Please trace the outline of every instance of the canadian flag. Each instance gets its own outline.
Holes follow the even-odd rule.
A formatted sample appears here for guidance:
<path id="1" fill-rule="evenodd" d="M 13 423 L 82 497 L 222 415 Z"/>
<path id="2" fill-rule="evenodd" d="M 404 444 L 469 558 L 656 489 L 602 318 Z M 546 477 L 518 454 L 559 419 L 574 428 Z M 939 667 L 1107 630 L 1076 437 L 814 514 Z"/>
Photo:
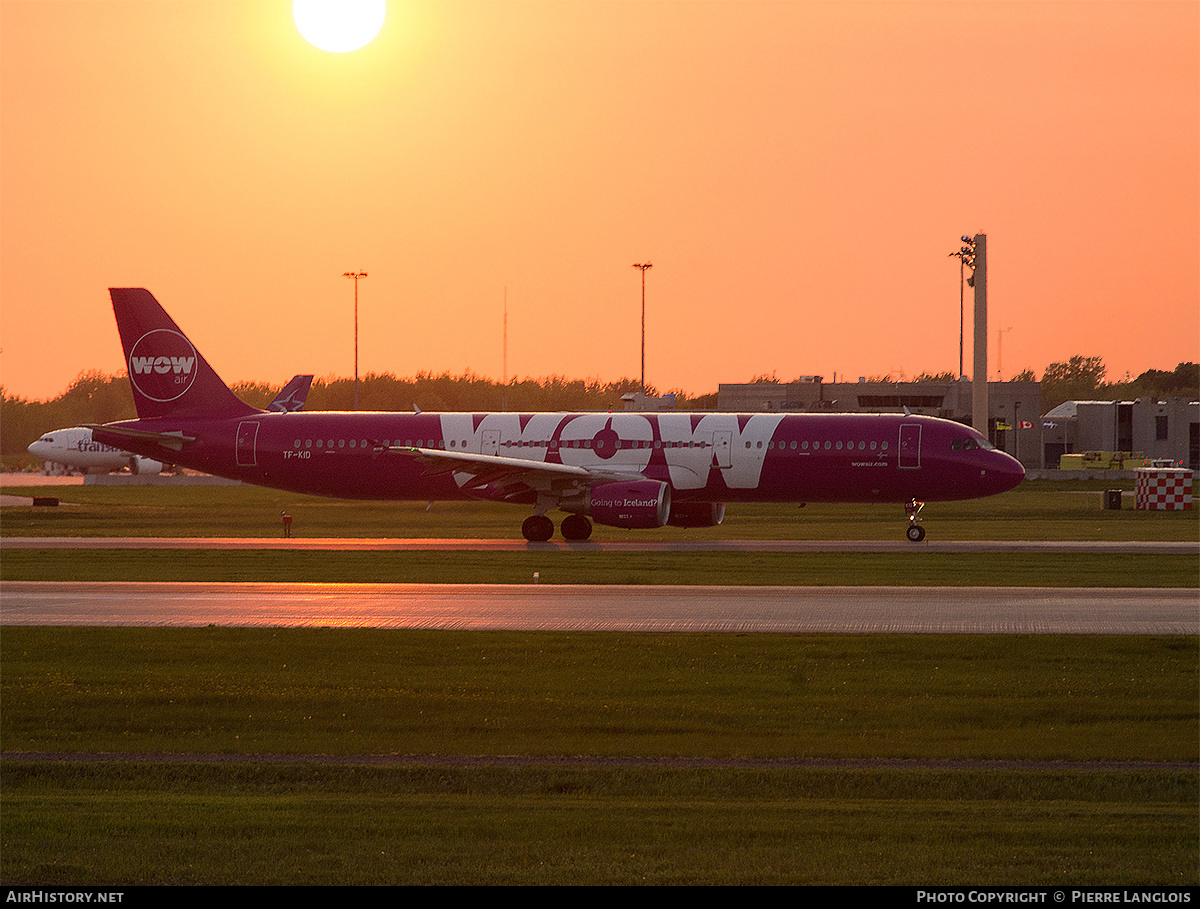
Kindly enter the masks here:
<path id="1" fill-rule="evenodd" d="M 1033 429 L 1033 423 L 1029 421 L 1021 420 L 1019 422 L 1019 429 Z"/>

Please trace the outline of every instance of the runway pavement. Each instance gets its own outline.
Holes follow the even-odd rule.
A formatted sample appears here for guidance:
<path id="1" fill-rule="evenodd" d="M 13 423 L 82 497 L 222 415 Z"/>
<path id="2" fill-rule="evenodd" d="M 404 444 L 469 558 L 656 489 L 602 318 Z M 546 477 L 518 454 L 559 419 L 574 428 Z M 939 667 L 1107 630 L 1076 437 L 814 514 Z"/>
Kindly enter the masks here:
<path id="1" fill-rule="evenodd" d="M 759 587 L 534 585 L 134 583 L 5 582 L 0 593 L 0 625 L 208 626 L 291 626 L 679 632 L 1103 634 L 1200 634 L 1200 611 L 1194 589 L 907 587 Z"/>
<path id="2" fill-rule="evenodd" d="M 1193 634 L 1200 632 L 1200 608 L 1196 589 L 921 588 L 913 587 L 759 587 L 528 585 L 75 583 L 7 582 L 0 587 L 0 625 L 211 625 L 687 631 L 818 633 L 1060 633 Z M 683 551 L 799 552 L 1131 552 L 1200 553 L 1200 544 L 1188 542 L 961 541 L 953 542 L 720 540 L 698 542 L 662 540 L 528 543 L 522 540 L 107 537 L 5 537 L 0 549 L 57 549 L 377 551 L 390 550 L 648 552 Z"/>

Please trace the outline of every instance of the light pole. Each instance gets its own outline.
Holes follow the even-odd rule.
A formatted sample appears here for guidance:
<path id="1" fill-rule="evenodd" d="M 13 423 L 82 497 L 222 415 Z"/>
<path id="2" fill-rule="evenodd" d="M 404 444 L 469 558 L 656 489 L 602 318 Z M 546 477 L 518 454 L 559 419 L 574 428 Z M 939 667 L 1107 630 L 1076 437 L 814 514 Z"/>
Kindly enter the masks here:
<path id="1" fill-rule="evenodd" d="M 358 281 L 368 276 L 364 270 L 359 272 L 346 272 L 342 276 L 354 280 L 354 372 L 355 376 L 354 393 L 354 410 L 357 411 L 359 407 L 358 348 Z"/>
<path id="2" fill-rule="evenodd" d="M 648 262 L 644 263 L 635 263 L 631 266 L 641 270 L 641 291 L 642 295 L 641 300 L 641 391 L 644 398 L 646 390 L 645 371 L 645 271 L 653 267 L 651 263 Z"/>

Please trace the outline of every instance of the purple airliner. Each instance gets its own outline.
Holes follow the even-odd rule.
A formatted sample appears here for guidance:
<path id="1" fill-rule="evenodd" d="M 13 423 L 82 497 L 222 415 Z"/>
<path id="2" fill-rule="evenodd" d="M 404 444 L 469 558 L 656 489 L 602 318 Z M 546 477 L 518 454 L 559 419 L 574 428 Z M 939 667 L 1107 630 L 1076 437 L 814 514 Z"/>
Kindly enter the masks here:
<path id="1" fill-rule="evenodd" d="M 924 502 L 971 499 L 1009 491 L 1024 478 L 1023 467 L 972 428 L 944 419 L 903 414 L 655 413 L 450 413 L 268 412 L 246 405 L 226 386 L 148 290 L 138 288 L 110 289 L 139 419 L 91 427 L 97 441 L 218 476 L 301 493 L 349 499 L 432 501 L 474 499 L 532 506 L 521 530 L 528 541 L 547 541 L 555 532 L 549 511 L 562 509 L 561 534 L 568 540 L 587 540 L 595 523 L 624 528 L 703 527 L 721 524 L 727 502 L 900 503 L 908 514 L 907 538 L 917 543 L 926 536 L 918 515 Z"/>

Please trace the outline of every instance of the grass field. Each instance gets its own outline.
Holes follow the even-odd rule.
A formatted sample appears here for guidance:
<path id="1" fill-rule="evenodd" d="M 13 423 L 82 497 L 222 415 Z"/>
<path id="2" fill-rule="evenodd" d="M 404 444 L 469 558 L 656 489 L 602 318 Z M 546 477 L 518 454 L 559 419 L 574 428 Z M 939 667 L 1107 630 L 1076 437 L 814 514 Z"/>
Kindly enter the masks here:
<path id="1" fill-rule="evenodd" d="M 321 499 L 254 487 L 48 487 L 0 487 L 0 492 L 58 497 L 65 503 L 57 508 L 5 507 L 0 515 L 0 534 L 7 536 L 165 536 L 280 537 L 282 511 L 292 514 L 294 537 L 490 538 L 520 539 L 520 524 L 530 511 L 526 507 L 464 502 L 424 503 L 371 503 Z M 1134 511 L 1129 500 L 1121 511 L 1102 509 L 1102 490 L 1121 483 L 1028 481 L 1011 492 L 981 500 L 927 504 L 922 515 L 931 540 L 1089 540 L 1200 541 L 1200 509 L 1172 512 Z M 694 529 L 667 527 L 648 532 L 596 526 L 593 540 L 662 540 L 782 539 L 795 540 L 902 540 L 906 522 L 902 507 L 893 505 L 734 505 L 728 507 L 725 522 L 718 527 Z"/>
<path id="2" fill-rule="evenodd" d="M 1196 886 L 1195 779 L 1178 773 L 956 771 L 599 769 L 574 767 L 526 768 L 125 765 L 34 765 L 4 762 L 3 875 L 5 883 L 165 884 L 459 885 L 715 884 L 970 886 Z"/>
<path id="3" fill-rule="evenodd" d="M 294 628 L 96 628 L 11 626 L 0 641 L 3 705 L 0 726 L 6 751 L 35 751 L 531 755 L 1195 761 L 1200 757 L 1198 643 L 1187 638 L 1142 636 L 663 634 Z"/>
<path id="4" fill-rule="evenodd" d="M 6 883 L 422 883 L 1197 884 L 1197 641 L 1172 637 L 663 635 L 283 629 L 13 629 L 0 638 L 5 750 L 0 872 Z M 252 763 L 262 753 L 570 756 L 547 765 Z M 688 766 L 692 758 L 858 758 L 869 764 L 853 768 Z M 871 764 L 886 758 L 951 761 L 1046 760 L 1059 767 L 893 769 Z M 129 762 L 32 762 L 11 751 L 115 751 L 135 757 Z M 227 754 L 229 762 L 151 761 L 149 754 Z M 586 759 L 626 756 L 667 759 L 664 765 L 610 766 Z"/>
<path id="5" fill-rule="evenodd" d="M 382 583 L 530 583 L 536 572 L 542 584 L 888 585 L 915 586 L 1178 587 L 1195 586 L 1198 560 L 1187 554 L 1077 553 L 941 553 L 922 551 L 888 553 L 636 552 L 388 552 L 179 550 L 160 552 L 107 549 L 87 550 L 19 549 L 5 552 L 0 570 L 4 580 Z"/>
<path id="6" fill-rule="evenodd" d="M 588 634 L 323 629 L 13 628 L 0 633 L 0 800 L 0 879 L 9 884 L 587 884 L 1199 885 L 1200 644 L 1192 637 Z M 169 552 L 3 550 L 0 577 L 18 579 L 527 581 L 537 569 L 545 582 L 803 584 L 853 583 L 1197 586 L 1194 556 L 942 555 L 917 549 L 896 554 L 552 553 L 352 553 Z M 182 490 L 58 487 L 44 491 L 74 503 L 57 509 L 3 508 L 0 536 L 65 535 L 275 536 L 281 509 L 293 514 L 297 536 L 515 537 L 523 509 L 470 504 L 396 505 L 330 502 L 243 487 Z M 926 507 L 930 539 L 1198 540 L 1197 512 L 1102 511 L 1099 484 L 1025 484 L 1003 497 Z M 722 528 L 636 533 L 597 528 L 596 539 L 899 539 L 905 522 L 899 508 L 732 506 Z M 423 755 L 424 761 L 388 764 L 261 761 L 260 755 Z M 121 753 L 124 761 L 30 760 L 16 752 Z M 865 765 L 827 767 L 770 763 L 799 758 L 865 761 Z M 753 767 L 691 766 L 692 759 L 762 759 Z M 513 756 L 508 762 L 436 763 L 438 756 Z M 896 768 L 892 759 L 970 763 Z M 605 758 L 662 759 L 663 763 L 603 764 Z M 979 762 L 1024 761 L 998 769 Z"/>

